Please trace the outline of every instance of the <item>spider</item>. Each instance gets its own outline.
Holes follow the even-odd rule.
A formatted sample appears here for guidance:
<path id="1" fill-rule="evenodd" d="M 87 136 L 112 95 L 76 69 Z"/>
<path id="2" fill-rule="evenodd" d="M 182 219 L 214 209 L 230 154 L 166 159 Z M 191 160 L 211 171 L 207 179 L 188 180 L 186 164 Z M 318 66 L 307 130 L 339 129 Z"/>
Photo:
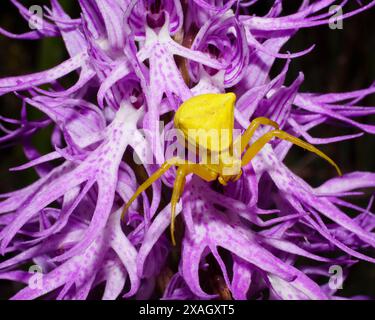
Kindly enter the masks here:
<path id="1" fill-rule="evenodd" d="M 174 235 L 175 227 L 175 216 L 176 206 L 183 191 L 186 176 L 193 173 L 208 182 L 218 180 L 222 185 L 226 185 L 229 181 L 236 181 L 242 174 L 242 167 L 246 166 L 269 141 L 275 137 L 288 141 L 312 152 L 324 159 L 334 166 L 340 176 L 342 172 L 333 160 L 312 145 L 279 129 L 279 125 L 270 119 L 263 117 L 259 117 L 253 120 L 243 134 L 233 141 L 232 133 L 234 126 L 234 109 L 236 98 L 234 93 L 215 94 L 199 94 L 182 103 L 174 115 L 174 126 L 178 130 L 180 143 L 199 156 L 203 149 L 205 154 L 197 164 L 177 157 L 166 160 L 136 191 L 126 204 L 122 212 L 122 219 L 130 206 L 135 199 L 174 165 L 177 169 L 171 200 L 171 239 L 174 246 L 176 243 Z M 249 144 L 257 128 L 262 125 L 269 125 L 274 129 L 266 133 L 250 145 Z M 202 132 L 206 139 L 196 134 L 190 134 L 195 130 Z M 207 133 L 211 132 L 218 132 L 216 136 Z M 223 130 L 228 134 L 224 138 Z"/>

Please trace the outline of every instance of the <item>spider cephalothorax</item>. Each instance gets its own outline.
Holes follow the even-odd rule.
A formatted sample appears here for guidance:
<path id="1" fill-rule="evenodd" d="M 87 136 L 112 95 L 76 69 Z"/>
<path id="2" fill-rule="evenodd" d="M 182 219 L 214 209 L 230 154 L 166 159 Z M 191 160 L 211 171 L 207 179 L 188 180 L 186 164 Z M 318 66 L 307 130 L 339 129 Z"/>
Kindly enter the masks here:
<path id="1" fill-rule="evenodd" d="M 174 127 L 178 129 L 180 142 L 188 147 L 190 151 L 197 152 L 200 159 L 199 163 L 195 163 L 176 157 L 169 159 L 137 189 L 135 193 L 126 204 L 123 210 L 123 216 L 134 200 L 154 182 L 158 179 L 172 166 L 176 166 L 177 170 L 171 200 L 171 235 L 172 243 L 175 244 L 174 231 L 174 223 L 176 206 L 183 191 L 186 176 L 192 173 L 197 175 L 205 181 L 212 181 L 217 180 L 225 186 L 229 181 L 236 181 L 242 174 L 242 167 L 246 166 L 266 144 L 274 137 L 289 141 L 318 155 L 332 164 L 341 176 L 340 170 L 333 160 L 313 146 L 279 129 L 278 124 L 268 118 L 260 117 L 253 120 L 243 134 L 237 138 L 233 140 L 234 116 L 234 109 L 236 97 L 234 93 L 226 93 L 224 94 L 204 94 L 193 97 L 183 103 L 176 112 L 174 119 Z M 273 127 L 274 129 L 266 133 L 254 142 L 249 144 L 256 130 L 261 125 L 268 125 Z M 204 150 L 204 156 L 198 153 Z"/>

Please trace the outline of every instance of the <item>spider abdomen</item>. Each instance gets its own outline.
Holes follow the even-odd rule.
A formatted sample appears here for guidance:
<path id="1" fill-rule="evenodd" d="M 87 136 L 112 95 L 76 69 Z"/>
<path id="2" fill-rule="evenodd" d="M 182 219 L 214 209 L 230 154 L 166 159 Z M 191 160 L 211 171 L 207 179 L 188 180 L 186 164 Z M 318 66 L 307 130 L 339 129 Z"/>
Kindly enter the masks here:
<path id="1" fill-rule="evenodd" d="M 174 127 L 179 130 L 181 143 L 187 142 L 190 150 L 195 151 L 197 148 L 202 147 L 211 152 L 220 152 L 224 150 L 229 149 L 233 141 L 234 113 L 234 108 L 236 97 L 234 93 L 227 93 L 223 94 L 204 94 L 193 97 L 183 103 L 176 112 L 174 119 Z"/>

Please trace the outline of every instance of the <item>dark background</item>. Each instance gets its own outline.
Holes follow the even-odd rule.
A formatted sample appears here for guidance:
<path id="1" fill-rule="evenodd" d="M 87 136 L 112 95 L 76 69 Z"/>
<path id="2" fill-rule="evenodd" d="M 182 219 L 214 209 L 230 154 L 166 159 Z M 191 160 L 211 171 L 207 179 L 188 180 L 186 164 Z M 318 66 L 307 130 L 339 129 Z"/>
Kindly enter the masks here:
<path id="1" fill-rule="evenodd" d="M 338 92 L 356 90 L 370 86 L 375 79 L 375 36 L 375 8 L 344 21 L 343 30 L 332 30 L 327 26 L 323 26 L 300 30 L 294 38 L 281 51 L 297 52 L 316 44 L 314 51 L 306 56 L 293 60 L 288 77 L 288 83 L 295 79 L 299 71 L 305 72 L 305 80 L 300 91 L 313 92 Z M 67 56 L 61 38 L 50 38 L 37 41 L 12 40 L 0 35 L 0 77 L 26 74 L 47 69 L 65 60 Z M 366 134 L 359 139 L 319 147 L 337 161 L 343 172 L 360 171 L 375 171 L 375 136 Z M 29 184 L 38 177 L 32 169 L 21 172 L 9 173 L 8 168 L 26 162 L 20 144 L 0 148 L 0 193 L 11 191 Z M 334 175 L 330 166 L 321 165 L 321 161 L 311 154 L 304 152 L 294 147 L 285 160 L 289 167 L 315 187 Z M 375 266 L 361 261 L 353 269 L 340 294 L 346 296 L 357 294 L 369 295 L 375 298 Z M 0 9 L 0 26 L 12 32 L 19 33 L 28 31 L 28 26 L 8 0 L 1 0 Z M 11 94 L 0 97 L 0 115 L 19 118 L 21 103 Z M 311 135 L 317 137 L 326 137 L 360 132 L 356 129 L 343 126 L 321 126 L 311 131 Z M 49 139 L 52 128 L 46 128 L 36 135 L 33 140 L 40 152 L 46 153 L 52 150 Z M 72 17 L 78 17 L 80 12 L 75 0 L 59 0 Z M 8 281 L 0 281 L 0 298 L 9 297 L 13 286 Z M 264 0 L 253 9 L 251 13 L 264 14 L 274 1 Z M 287 0 L 285 6 L 285 14 L 295 11 L 301 1 Z M 354 203 L 366 206 L 373 189 L 364 196 L 351 199 Z M 21 2 L 27 6 L 35 5 L 48 5 L 49 1 L 25 0 Z M 360 104 L 375 106 L 375 94 L 363 100 Z M 375 124 L 375 115 L 357 119 L 366 123 Z M 34 110 L 28 109 L 30 118 L 38 119 L 42 115 Z M 358 6 L 354 0 L 345 8 L 345 12 Z M 278 61 L 272 71 L 275 75 L 284 61 Z M 63 83 L 69 84 L 74 80 L 74 76 L 63 78 Z"/>

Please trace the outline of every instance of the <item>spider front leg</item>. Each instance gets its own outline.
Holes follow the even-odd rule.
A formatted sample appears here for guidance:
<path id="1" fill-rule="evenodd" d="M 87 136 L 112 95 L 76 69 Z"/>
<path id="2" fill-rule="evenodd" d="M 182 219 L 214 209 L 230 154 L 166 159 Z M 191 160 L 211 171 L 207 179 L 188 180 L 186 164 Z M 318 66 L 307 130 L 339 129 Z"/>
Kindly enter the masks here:
<path id="1" fill-rule="evenodd" d="M 191 173 L 195 174 L 204 180 L 208 182 L 216 180 L 218 174 L 203 165 L 204 164 L 198 164 L 190 163 L 186 162 L 185 164 L 180 164 L 177 170 L 176 177 L 173 188 L 173 191 L 171 199 L 171 226 L 170 228 L 172 244 L 176 245 L 174 234 L 175 230 L 175 217 L 176 207 L 179 200 L 183 192 L 184 187 L 187 175 Z"/>
<path id="2" fill-rule="evenodd" d="M 251 145 L 246 151 L 242 159 L 242 166 L 247 165 L 264 146 L 267 143 L 273 138 L 276 137 L 280 139 L 288 141 L 303 148 L 312 152 L 316 154 L 327 161 L 333 166 L 334 166 L 340 176 L 342 175 L 341 171 L 335 162 L 329 157 L 321 151 L 310 144 L 298 138 L 291 135 L 284 131 L 276 129 L 278 130 L 273 130 L 268 132 L 262 136 Z"/>
<path id="3" fill-rule="evenodd" d="M 167 171 L 173 166 L 185 161 L 175 157 L 177 158 L 172 158 L 163 163 L 161 167 L 150 176 L 144 183 L 140 185 L 134 194 L 129 200 L 126 204 L 122 212 L 121 217 L 122 221 L 124 218 L 125 214 L 130 206 L 139 195 L 149 187 L 157 180 Z"/>
<path id="4" fill-rule="evenodd" d="M 261 125 L 268 125 L 274 127 L 275 129 L 279 129 L 279 125 L 275 122 L 272 120 L 265 117 L 258 117 L 251 122 L 249 126 L 244 133 L 243 133 L 241 137 L 238 137 L 234 143 L 236 145 L 241 139 L 241 154 L 243 153 L 247 146 L 249 142 L 252 138 L 257 128 Z"/>
<path id="5" fill-rule="evenodd" d="M 176 173 L 176 177 L 173 188 L 173 192 L 171 198 L 171 224 L 170 228 L 172 244 L 175 246 L 176 245 L 175 236 L 174 238 L 175 225 L 176 207 L 180 197 L 183 191 L 186 179 L 187 172 L 186 165 L 182 165 L 180 166 L 179 166 Z"/>

